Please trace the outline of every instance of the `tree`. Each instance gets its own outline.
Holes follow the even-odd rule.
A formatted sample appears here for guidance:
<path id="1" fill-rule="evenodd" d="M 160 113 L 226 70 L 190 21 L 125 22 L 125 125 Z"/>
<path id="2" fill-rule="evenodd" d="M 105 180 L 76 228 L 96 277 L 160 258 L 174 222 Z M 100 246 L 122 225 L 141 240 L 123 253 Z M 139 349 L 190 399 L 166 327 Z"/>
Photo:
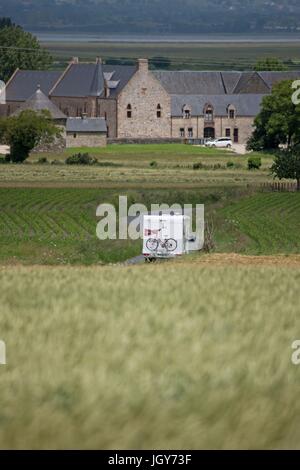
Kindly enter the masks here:
<path id="1" fill-rule="evenodd" d="M 16 162 L 23 162 L 29 155 L 32 149 L 42 142 L 47 143 L 51 143 L 55 138 L 60 136 L 61 131 L 54 123 L 49 112 L 45 110 L 37 113 L 31 110 L 25 110 L 20 113 L 20 115 L 0 119 L 0 141 L 5 144 L 10 145 L 10 153 L 11 161 Z"/>
<path id="2" fill-rule="evenodd" d="M 254 123 L 255 129 L 247 144 L 248 149 L 256 151 L 278 149 L 279 145 L 283 145 L 289 148 L 300 143 L 300 105 L 295 105 L 292 100 L 292 95 L 294 92 L 291 81 L 283 81 L 274 86 L 271 94 L 263 98 L 261 111 L 255 119 Z"/>
<path id="3" fill-rule="evenodd" d="M 24 31 L 20 26 L 8 25 L 0 28 L 0 79 L 4 81 L 8 80 L 17 68 L 41 70 L 46 69 L 51 65 L 52 59 L 50 55 L 46 50 L 42 49 L 37 39 L 30 33 Z"/>
<path id="4" fill-rule="evenodd" d="M 271 168 L 273 174 L 280 179 L 286 178 L 287 179 L 295 179 L 297 182 L 297 190 L 300 191 L 300 149 L 298 146 L 279 152 L 275 157 L 274 162 Z"/>
<path id="5" fill-rule="evenodd" d="M 0 17 L 0 29 L 4 28 L 5 27 L 10 27 L 14 26 L 14 25 L 11 20 L 10 18 L 6 17 Z"/>
<path id="6" fill-rule="evenodd" d="M 270 57 L 272 58 L 266 58 L 258 60 L 254 68 L 255 71 L 284 71 L 288 70 L 287 66 L 280 60 L 278 58 L 274 58 Z"/>

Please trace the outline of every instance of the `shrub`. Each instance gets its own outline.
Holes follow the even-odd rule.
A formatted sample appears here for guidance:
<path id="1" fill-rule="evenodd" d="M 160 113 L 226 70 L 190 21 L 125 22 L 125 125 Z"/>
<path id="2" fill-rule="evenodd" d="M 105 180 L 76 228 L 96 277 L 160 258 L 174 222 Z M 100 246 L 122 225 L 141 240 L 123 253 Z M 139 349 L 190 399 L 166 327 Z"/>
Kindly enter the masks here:
<path id="1" fill-rule="evenodd" d="M 51 164 L 52 165 L 61 165 L 64 163 L 62 161 L 58 160 L 56 160 L 56 159 L 52 161 Z"/>
<path id="2" fill-rule="evenodd" d="M 69 156 L 65 161 L 66 164 L 75 165 L 92 165 L 97 163 L 98 162 L 97 159 L 90 156 L 89 153 L 80 153 Z"/>
<path id="3" fill-rule="evenodd" d="M 219 169 L 226 168 L 219 163 L 213 165 L 213 170 L 218 170 Z"/>
<path id="4" fill-rule="evenodd" d="M 47 158 L 45 157 L 41 157 L 39 158 L 37 163 L 40 164 L 47 164 L 48 162 Z"/>
<path id="5" fill-rule="evenodd" d="M 11 160 L 10 155 L 11 154 L 7 154 L 5 155 L 1 155 L 0 158 L 0 164 L 3 164 L 10 163 Z"/>
<path id="6" fill-rule="evenodd" d="M 150 167 L 155 168 L 157 168 L 158 165 L 156 161 L 151 161 L 150 163 Z"/>
<path id="7" fill-rule="evenodd" d="M 122 167 L 123 165 L 118 163 L 107 161 L 97 161 L 95 164 L 100 167 Z"/>
<path id="8" fill-rule="evenodd" d="M 193 166 L 193 168 L 194 170 L 203 169 L 204 167 L 203 163 L 199 162 L 198 163 L 194 163 Z"/>
<path id="9" fill-rule="evenodd" d="M 251 170 L 258 169 L 262 166 L 261 157 L 253 156 L 252 156 L 248 158 L 248 169 Z"/>
<path id="10" fill-rule="evenodd" d="M 229 161 L 226 163 L 226 167 L 229 168 L 234 168 L 235 167 L 235 163 L 231 161 Z"/>

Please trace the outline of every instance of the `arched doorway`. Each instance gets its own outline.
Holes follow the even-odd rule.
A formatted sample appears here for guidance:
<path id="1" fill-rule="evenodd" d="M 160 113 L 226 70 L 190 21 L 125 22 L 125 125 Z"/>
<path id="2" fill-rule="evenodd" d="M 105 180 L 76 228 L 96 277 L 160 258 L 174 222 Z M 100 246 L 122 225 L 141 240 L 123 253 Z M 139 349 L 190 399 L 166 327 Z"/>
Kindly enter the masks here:
<path id="1" fill-rule="evenodd" d="M 215 129 L 212 127 L 205 127 L 204 130 L 204 139 L 214 139 L 215 137 Z"/>

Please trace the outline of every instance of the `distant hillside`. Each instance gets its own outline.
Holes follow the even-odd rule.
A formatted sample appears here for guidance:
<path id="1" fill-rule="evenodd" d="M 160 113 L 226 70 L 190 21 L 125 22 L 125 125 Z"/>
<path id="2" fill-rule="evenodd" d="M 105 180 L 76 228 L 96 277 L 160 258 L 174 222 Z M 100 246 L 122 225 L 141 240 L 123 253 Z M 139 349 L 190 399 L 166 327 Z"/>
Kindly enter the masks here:
<path id="1" fill-rule="evenodd" d="M 48 29 L 97 32 L 156 33 L 195 33 L 216 32 L 225 33 L 291 31 L 300 31 L 300 0 L 173 0 L 8 0 L 0 0 L 0 16 L 9 16 L 16 22 L 29 29 L 48 30 Z"/>

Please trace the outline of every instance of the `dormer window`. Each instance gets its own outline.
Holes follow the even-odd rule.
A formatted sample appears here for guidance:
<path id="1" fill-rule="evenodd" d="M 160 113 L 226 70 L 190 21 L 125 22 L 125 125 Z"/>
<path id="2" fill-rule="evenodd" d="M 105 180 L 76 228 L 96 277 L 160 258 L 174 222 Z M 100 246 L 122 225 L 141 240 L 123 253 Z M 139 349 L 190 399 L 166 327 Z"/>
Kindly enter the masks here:
<path id="1" fill-rule="evenodd" d="M 228 118 L 231 119 L 235 119 L 236 115 L 236 111 L 234 106 L 233 105 L 229 105 L 227 109 L 228 114 Z"/>
<path id="2" fill-rule="evenodd" d="M 162 113 L 162 109 L 160 104 L 158 104 L 157 107 L 157 118 L 161 118 Z"/>
<path id="3" fill-rule="evenodd" d="M 191 117 L 191 108 L 189 106 L 185 105 L 183 107 L 183 118 L 186 119 L 190 119 Z"/>
<path id="4" fill-rule="evenodd" d="M 127 107 L 127 118 L 130 118 L 128 119 L 132 118 L 132 109 L 131 104 L 128 104 Z"/>
<path id="5" fill-rule="evenodd" d="M 213 107 L 211 105 L 207 105 L 204 110 L 204 118 L 205 122 L 212 122 L 214 120 Z"/>

